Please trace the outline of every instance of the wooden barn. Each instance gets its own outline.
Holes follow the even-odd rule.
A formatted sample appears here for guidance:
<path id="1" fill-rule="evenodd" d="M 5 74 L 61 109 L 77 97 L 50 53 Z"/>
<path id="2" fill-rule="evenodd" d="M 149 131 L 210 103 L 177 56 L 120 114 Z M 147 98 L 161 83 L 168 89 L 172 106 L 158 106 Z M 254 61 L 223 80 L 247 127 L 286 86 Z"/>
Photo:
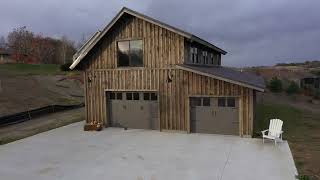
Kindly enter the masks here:
<path id="1" fill-rule="evenodd" d="M 194 35 L 171 26 L 127 8 L 123 8 L 102 31 L 95 33 L 79 50 L 74 56 L 74 61 L 70 68 L 84 71 L 86 115 L 85 130 L 98 130 L 104 127 L 117 127 L 143 129 L 154 129 L 162 131 L 172 131 L 192 133 L 206 133 L 238 135 L 248 137 L 253 134 L 255 98 L 257 91 L 264 92 L 264 81 L 259 77 L 221 66 L 221 56 L 227 54 L 224 50 Z"/>

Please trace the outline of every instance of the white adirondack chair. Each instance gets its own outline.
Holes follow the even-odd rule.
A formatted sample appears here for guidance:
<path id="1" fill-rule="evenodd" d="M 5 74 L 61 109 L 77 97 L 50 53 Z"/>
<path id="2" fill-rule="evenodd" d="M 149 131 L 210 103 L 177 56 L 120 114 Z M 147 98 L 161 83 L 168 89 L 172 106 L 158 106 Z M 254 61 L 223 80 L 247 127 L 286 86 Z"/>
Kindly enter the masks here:
<path id="1" fill-rule="evenodd" d="M 269 139 L 274 140 L 275 146 L 277 143 L 277 141 L 281 141 L 282 143 L 282 133 L 283 133 L 282 129 L 283 121 L 279 119 L 272 119 L 270 120 L 269 129 L 261 131 L 263 136 L 263 144 L 264 142 L 264 138 L 265 138 Z M 267 134 L 265 133 L 268 132 Z"/>

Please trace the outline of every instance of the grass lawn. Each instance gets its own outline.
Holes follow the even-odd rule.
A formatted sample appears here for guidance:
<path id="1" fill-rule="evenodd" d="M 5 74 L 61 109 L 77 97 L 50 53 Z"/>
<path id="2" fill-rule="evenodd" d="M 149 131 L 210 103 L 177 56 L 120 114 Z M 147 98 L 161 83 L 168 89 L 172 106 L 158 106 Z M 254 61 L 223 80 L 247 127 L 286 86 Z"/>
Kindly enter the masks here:
<path id="1" fill-rule="evenodd" d="M 9 74 L 16 75 L 48 75 L 63 74 L 78 73 L 75 71 L 69 72 L 65 72 L 60 70 L 60 65 L 56 64 L 0 64 L 0 71 L 4 71 Z"/>
<path id="2" fill-rule="evenodd" d="M 273 118 L 278 118 L 284 121 L 283 129 L 284 131 L 284 139 L 288 140 L 291 150 L 293 154 L 296 166 L 300 175 L 307 175 L 307 179 L 320 179 L 320 114 L 312 113 L 306 110 L 296 108 L 289 105 L 291 104 L 286 105 L 267 102 L 257 104 L 257 120 L 255 124 L 256 133 L 263 129 L 267 129 L 269 124 L 269 120 Z"/>

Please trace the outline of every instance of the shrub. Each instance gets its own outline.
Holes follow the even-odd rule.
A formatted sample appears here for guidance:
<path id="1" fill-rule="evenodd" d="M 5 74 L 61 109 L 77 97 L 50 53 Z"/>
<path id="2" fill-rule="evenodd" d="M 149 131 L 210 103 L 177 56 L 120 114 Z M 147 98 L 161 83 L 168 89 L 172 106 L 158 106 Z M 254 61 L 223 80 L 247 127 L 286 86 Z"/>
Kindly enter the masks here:
<path id="1" fill-rule="evenodd" d="M 60 65 L 60 70 L 63 71 L 70 71 L 69 67 L 70 67 L 72 63 L 67 63 Z"/>
<path id="2" fill-rule="evenodd" d="M 286 91 L 289 95 L 294 94 L 296 94 L 300 92 L 300 89 L 297 83 L 293 81 L 291 81 L 289 85 L 286 90 Z"/>
<path id="3" fill-rule="evenodd" d="M 283 88 L 282 90 L 282 81 L 276 77 L 274 77 L 269 81 L 268 88 L 269 88 L 271 92 L 282 92 Z"/>

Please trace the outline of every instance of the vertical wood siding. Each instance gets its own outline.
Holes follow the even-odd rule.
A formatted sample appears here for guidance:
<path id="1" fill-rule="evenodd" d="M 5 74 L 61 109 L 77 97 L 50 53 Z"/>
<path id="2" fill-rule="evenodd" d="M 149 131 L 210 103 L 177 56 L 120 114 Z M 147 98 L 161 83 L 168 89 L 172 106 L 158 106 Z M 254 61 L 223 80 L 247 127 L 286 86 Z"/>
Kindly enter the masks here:
<path id="1" fill-rule="evenodd" d="M 161 68 L 171 66 L 177 64 L 183 64 L 184 56 L 184 37 L 153 24 L 132 16 L 127 16 L 121 18 L 115 25 L 106 35 L 96 46 L 93 51 L 84 58 L 80 64 L 87 70 L 100 69 L 111 69 L 117 67 L 117 41 L 121 40 L 136 39 L 143 39 L 143 57 L 144 67 L 149 68 Z"/>
<path id="2" fill-rule="evenodd" d="M 253 90 L 226 82 L 186 71 L 170 68 L 159 68 L 157 69 L 124 69 L 96 70 L 85 73 L 86 78 L 90 77 L 93 81 L 85 83 L 87 91 L 86 98 L 87 122 L 90 123 L 98 123 L 108 124 L 107 113 L 105 90 L 137 90 L 141 91 L 148 90 L 155 90 L 159 92 L 160 110 L 160 124 L 162 130 L 173 130 L 190 132 L 189 107 L 189 97 L 192 96 L 202 95 L 215 96 L 234 96 L 239 97 L 240 124 L 239 135 L 252 135 L 253 119 Z M 172 82 L 168 84 L 167 79 L 169 74 L 173 74 Z"/>

